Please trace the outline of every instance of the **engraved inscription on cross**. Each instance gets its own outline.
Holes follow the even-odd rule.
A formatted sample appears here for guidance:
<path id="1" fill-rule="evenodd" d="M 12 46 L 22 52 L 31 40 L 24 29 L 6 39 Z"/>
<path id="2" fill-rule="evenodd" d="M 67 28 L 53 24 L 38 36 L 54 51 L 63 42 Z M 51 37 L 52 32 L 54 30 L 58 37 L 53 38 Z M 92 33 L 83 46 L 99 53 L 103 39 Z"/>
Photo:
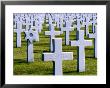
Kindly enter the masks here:
<path id="1" fill-rule="evenodd" d="M 81 72 L 85 71 L 85 46 L 92 46 L 92 40 L 85 40 L 84 37 L 84 30 L 81 30 L 77 31 L 77 39 L 79 40 L 75 41 L 72 41 L 70 42 L 71 46 L 78 46 L 79 47 L 78 50 L 78 64 L 77 67 L 78 65 L 77 69 L 80 73 Z"/>
<path id="2" fill-rule="evenodd" d="M 54 75 L 62 75 L 63 74 L 62 69 L 62 60 L 73 60 L 73 52 L 62 52 L 62 39 L 60 38 L 54 38 L 52 39 L 53 45 L 53 49 L 54 49 L 53 53 L 43 53 L 43 55 L 44 59 L 43 57 L 44 61 L 54 61 L 54 66 L 53 64 L 54 68 Z"/>

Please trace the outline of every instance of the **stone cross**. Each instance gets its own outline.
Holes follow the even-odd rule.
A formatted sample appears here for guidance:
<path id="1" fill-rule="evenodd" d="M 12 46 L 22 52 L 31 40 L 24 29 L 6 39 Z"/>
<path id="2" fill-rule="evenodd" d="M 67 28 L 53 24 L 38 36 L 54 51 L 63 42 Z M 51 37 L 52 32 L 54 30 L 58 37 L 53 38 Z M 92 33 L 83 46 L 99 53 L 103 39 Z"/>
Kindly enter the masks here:
<path id="1" fill-rule="evenodd" d="M 52 18 L 51 17 L 50 14 L 48 14 L 48 19 L 46 18 L 46 20 L 48 20 L 48 24 L 46 24 L 46 26 L 49 26 L 49 24 L 52 24 L 53 21 L 52 21 Z M 47 22 L 47 21 L 46 22 Z"/>
<path id="2" fill-rule="evenodd" d="M 59 28 L 62 29 L 63 25 L 63 18 L 61 16 L 59 19 Z M 63 32 L 62 33 L 63 35 Z"/>
<path id="3" fill-rule="evenodd" d="M 87 37 L 89 33 L 89 31 L 90 20 L 89 16 L 86 16 L 85 27 L 86 25 L 85 33 Z"/>
<path id="4" fill-rule="evenodd" d="M 71 22 L 70 21 L 66 21 L 66 27 L 63 27 L 62 30 L 66 32 L 65 37 L 65 44 L 68 45 L 69 45 L 69 35 L 71 30 L 72 32 Z"/>
<path id="5" fill-rule="evenodd" d="M 62 69 L 62 60 L 73 60 L 73 52 L 62 52 L 62 39 L 60 38 L 53 38 L 53 44 L 54 52 L 52 53 L 43 53 L 44 61 L 54 61 L 54 75 L 62 75 L 63 74 Z"/>
<path id="6" fill-rule="evenodd" d="M 49 22 L 47 23 L 50 23 L 45 25 L 51 27 L 49 25 L 53 24 L 54 26 L 52 18 L 51 17 L 50 15 L 49 18 Z M 50 27 L 49 30 L 51 29 Z"/>
<path id="7" fill-rule="evenodd" d="M 44 14 L 46 15 L 45 18 L 47 23 L 49 20 L 49 14 L 48 13 Z"/>
<path id="8" fill-rule="evenodd" d="M 97 23 L 96 18 L 96 16 L 93 16 L 92 21 L 92 32 L 95 33 L 95 27 L 96 25 L 95 24 Z"/>
<path id="9" fill-rule="evenodd" d="M 50 43 L 51 51 L 53 51 L 53 48 L 52 39 L 55 38 L 55 35 L 60 35 L 60 31 L 55 31 L 54 29 L 54 25 L 53 24 L 49 24 L 50 31 L 45 31 L 45 35 L 50 35 Z"/>
<path id="10" fill-rule="evenodd" d="M 85 46 L 92 46 L 92 40 L 85 40 L 84 37 L 84 30 L 81 30 L 77 31 L 77 36 L 78 40 L 76 41 L 72 41 L 70 42 L 71 46 L 78 46 L 79 47 L 78 52 L 78 64 L 77 67 L 78 65 L 77 69 L 80 73 L 81 72 L 85 71 Z"/>
<path id="11" fill-rule="evenodd" d="M 77 16 L 77 21 L 76 19 L 77 23 L 77 31 L 79 31 L 81 27 L 81 22 L 80 24 L 81 21 L 80 16 Z"/>
<path id="12" fill-rule="evenodd" d="M 33 17 L 29 17 L 33 14 L 25 14 L 25 18 L 26 18 L 24 23 L 22 24 L 26 26 L 26 27 L 27 32 L 31 27 L 32 25 L 33 27 L 33 21 L 31 20 L 35 20 L 31 18 Z"/>
<path id="13" fill-rule="evenodd" d="M 41 33 L 42 25 L 42 23 L 38 20 L 36 20 L 35 23 L 36 29 L 37 29 L 39 33 Z"/>
<path id="14" fill-rule="evenodd" d="M 30 30 L 26 31 L 28 30 L 25 31 L 26 37 L 25 38 L 27 41 L 27 62 L 34 62 L 34 58 L 33 47 L 33 41 L 39 41 L 39 38 L 38 31 L 36 31 L 32 30 L 36 28 L 32 27 L 31 26 Z"/>
<path id="15" fill-rule="evenodd" d="M 21 47 L 21 32 L 22 32 L 26 29 L 22 29 L 22 23 L 19 21 L 17 21 L 17 29 L 13 29 L 15 30 L 13 31 L 17 33 L 16 42 L 16 47 Z"/>
<path id="16" fill-rule="evenodd" d="M 41 31 L 43 22 L 43 18 L 41 14 L 40 13 L 38 19 L 39 17 L 38 21 L 38 25 L 37 27 L 39 31 L 40 33 Z"/>
<path id="17" fill-rule="evenodd" d="M 95 51 L 94 55 L 96 59 L 97 57 L 97 30 L 95 28 L 95 33 L 89 34 L 88 35 L 89 38 L 94 38 L 94 53 Z"/>
<path id="18" fill-rule="evenodd" d="M 86 19 L 85 14 L 81 14 L 81 19 L 80 17 L 82 25 L 80 26 L 85 27 L 85 21 Z"/>
<path id="19" fill-rule="evenodd" d="M 53 22 L 51 17 L 49 17 L 49 24 L 53 24 L 51 23 Z"/>
<path id="20" fill-rule="evenodd" d="M 14 27 L 12 28 L 17 28 L 17 24 L 19 20 L 20 22 L 20 14 L 13 14 L 13 19 L 14 23 L 13 21 L 14 25 L 13 24 Z"/>
<path id="21" fill-rule="evenodd" d="M 58 16 L 54 18 L 56 18 L 56 25 L 58 29 L 59 27 L 59 17 Z"/>

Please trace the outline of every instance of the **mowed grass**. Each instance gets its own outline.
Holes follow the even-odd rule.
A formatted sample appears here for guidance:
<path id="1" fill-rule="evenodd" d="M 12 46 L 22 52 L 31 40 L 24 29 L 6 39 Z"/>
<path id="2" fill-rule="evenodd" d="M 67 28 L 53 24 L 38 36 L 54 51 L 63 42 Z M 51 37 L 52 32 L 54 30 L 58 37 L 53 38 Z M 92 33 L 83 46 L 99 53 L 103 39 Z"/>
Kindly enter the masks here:
<path id="1" fill-rule="evenodd" d="M 43 24 L 43 28 L 41 33 L 39 33 L 40 39 L 40 41 L 38 42 L 34 42 L 34 62 L 30 63 L 27 63 L 27 42 L 24 38 L 25 34 L 24 33 L 20 34 L 22 35 L 22 47 L 20 48 L 16 48 L 16 33 L 14 33 L 14 51 L 13 49 L 14 57 L 14 62 L 13 69 L 14 67 L 13 74 L 16 75 L 53 75 L 53 63 L 52 61 L 48 61 L 44 62 L 42 56 L 43 52 L 50 52 L 50 40 L 49 36 L 45 35 L 45 31 L 48 31 L 48 26 L 45 25 L 47 24 Z M 69 45 L 65 45 L 65 31 L 64 33 L 58 36 L 55 37 L 58 38 L 62 38 L 63 42 L 62 41 L 63 45 L 62 43 L 63 48 L 63 52 L 73 52 L 73 58 L 74 56 L 73 60 L 68 60 L 64 61 L 64 59 L 62 64 L 63 68 L 63 74 L 66 75 L 74 75 L 72 76 L 77 75 L 97 75 L 97 60 L 98 59 L 94 58 L 94 46 L 95 45 L 91 46 L 85 48 L 86 64 L 86 71 L 84 72 L 77 72 L 77 48 L 79 47 L 74 47 Z M 73 30 L 75 31 L 71 31 L 70 34 L 70 40 L 76 40 L 76 29 Z M 91 33 L 91 26 L 89 26 L 90 31 Z M 55 28 L 56 31 L 60 29 L 56 28 Z M 84 28 L 81 28 L 81 30 L 84 30 Z M 89 39 L 86 37 L 85 35 L 85 39 Z M 94 41 L 93 39 L 90 40 Z"/>

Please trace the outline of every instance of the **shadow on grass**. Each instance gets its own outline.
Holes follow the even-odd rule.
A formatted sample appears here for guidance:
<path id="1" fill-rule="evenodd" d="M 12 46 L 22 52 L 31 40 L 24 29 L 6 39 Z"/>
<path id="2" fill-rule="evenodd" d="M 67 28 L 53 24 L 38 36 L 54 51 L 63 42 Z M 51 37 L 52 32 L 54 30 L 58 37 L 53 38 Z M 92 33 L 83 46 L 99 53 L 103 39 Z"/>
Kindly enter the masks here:
<path id="1" fill-rule="evenodd" d="M 42 59 L 38 57 L 39 58 L 34 58 L 34 61 L 38 62 L 36 61 L 42 61 Z"/>
<path id="2" fill-rule="evenodd" d="M 91 56 L 86 56 L 86 58 L 93 59 L 98 59 L 94 57 L 96 56 L 92 55 L 89 55 Z"/>
<path id="3" fill-rule="evenodd" d="M 54 77 L 54 73 L 52 72 L 50 72 L 45 75 L 53 75 Z"/>
<path id="4" fill-rule="evenodd" d="M 42 52 L 42 61 L 44 61 L 44 53 L 50 53 L 50 49 L 49 51 L 45 50 Z"/>
<path id="5" fill-rule="evenodd" d="M 14 59 L 14 64 L 26 63 L 27 63 L 26 58 L 22 59 Z"/>
<path id="6" fill-rule="evenodd" d="M 67 71 L 63 72 L 63 74 L 72 73 L 78 73 L 76 74 L 80 73 L 76 70 L 77 71 Z"/>
<path id="7" fill-rule="evenodd" d="M 35 50 L 32 52 L 37 53 L 42 53 L 42 50 Z"/>
<path id="8" fill-rule="evenodd" d="M 64 75 L 75 75 L 73 76 L 78 75 L 83 75 L 83 76 L 87 74 L 85 70 L 85 72 L 79 72 L 76 70 L 77 71 L 73 71 L 63 72 Z M 90 75 L 90 74 L 89 73 L 89 75 Z"/>
<path id="9" fill-rule="evenodd" d="M 39 46 L 45 46 L 49 47 L 49 43 L 37 43 L 34 45 Z"/>
<path id="10" fill-rule="evenodd" d="M 63 72 L 63 75 L 71 75 L 75 74 L 79 75 L 80 73 L 77 71 L 70 71 L 66 72 Z M 44 75 L 51 75 L 55 76 L 54 73 L 55 72 L 49 72 Z"/>
<path id="11" fill-rule="evenodd" d="M 43 51 L 48 52 L 49 52 L 49 50 L 34 50 L 34 53 L 41 53 L 41 54 L 45 52 Z"/>

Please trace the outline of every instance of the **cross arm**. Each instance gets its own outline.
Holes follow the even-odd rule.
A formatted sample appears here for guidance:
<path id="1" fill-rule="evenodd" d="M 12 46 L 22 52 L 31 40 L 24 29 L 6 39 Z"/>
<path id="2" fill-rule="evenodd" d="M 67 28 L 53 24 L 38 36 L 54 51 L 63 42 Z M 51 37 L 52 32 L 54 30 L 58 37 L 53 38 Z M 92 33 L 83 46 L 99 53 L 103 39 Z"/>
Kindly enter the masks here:
<path id="1" fill-rule="evenodd" d="M 88 34 L 88 37 L 91 38 L 95 38 L 95 34 Z"/>
<path id="2" fill-rule="evenodd" d="M 50 35 L 50 31 L 45 31 L 45 35 Z"/>
<path id="3" fill-rule="evenodd" d="M 62 33 L 59 31 L 55 31 L 55 35 L 60 35 Z"/>
<path id="4" fill-rule="evenodd" d="M 62 59 L 65 60 L 73 60 L 73 52 L 62 52 Z"/>
<path id="5" fill-rule="evenodd" d="M 73 46 L 79 46 L 79 44 L 78 40 L 76 41 L 70 41 L 70 45 Z"/>
<path id="6" fill-rule="evenodd" d="M 85 44 L 83 45 L 88 46 L 92 46 L 92 40 L 85 40 Z"/>
<path id="7" fill-rule="evenodd" d="M 43 53 L 43 61 L 54 61 L 55 55 L 52 53 Z"/>

